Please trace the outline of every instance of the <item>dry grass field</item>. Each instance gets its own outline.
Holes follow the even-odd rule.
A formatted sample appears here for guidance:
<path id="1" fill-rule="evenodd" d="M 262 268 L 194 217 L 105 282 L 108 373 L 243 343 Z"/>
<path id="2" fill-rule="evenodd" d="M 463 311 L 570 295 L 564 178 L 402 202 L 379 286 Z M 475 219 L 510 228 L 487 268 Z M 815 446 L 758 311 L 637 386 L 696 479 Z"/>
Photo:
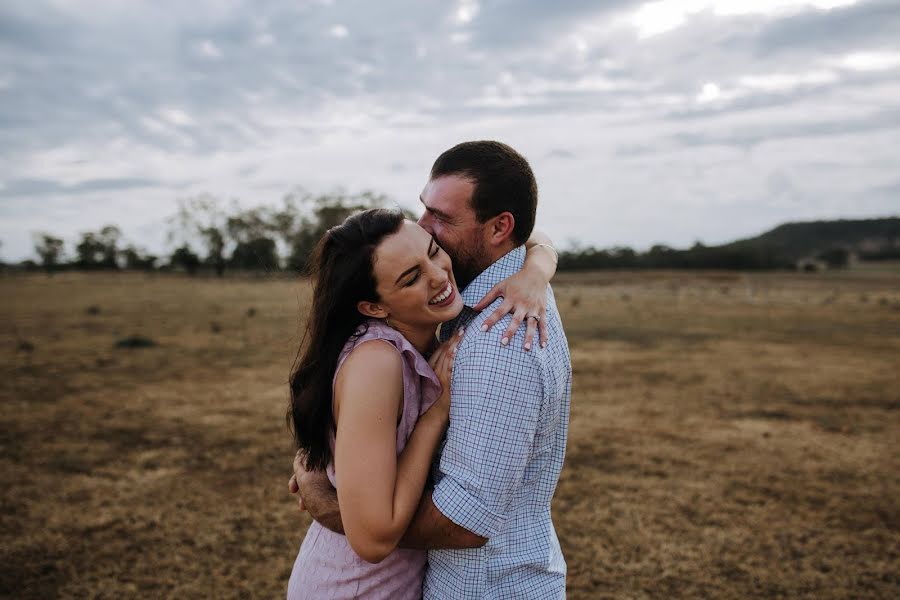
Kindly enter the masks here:
<path id="1" fill-rule="evenodd" d="M 554 518 L 569 568 L 568 598 L 898 598 L 900 587 L 900 272 L 877 271 L 839 274 L 609 273 L 560 276 L 555 284 L 572 351 L 575 380 L 567 461 L 554 503 Z M 56 275 L 0 276 L 2 374 L 0 391 L 0 596 L 19 598 L 282 598 L 291 566 L 308 521 L 297 513 L 286 489 L 293 453 L 285 423 L 286 381 L 299 339 L 299 315 L 310 293 L 301 282 L 271 279 L 190 279 L 172 275 Z M 117 348 L 116 342 L 133 334 L 153 339 L 147 348 Z"/>

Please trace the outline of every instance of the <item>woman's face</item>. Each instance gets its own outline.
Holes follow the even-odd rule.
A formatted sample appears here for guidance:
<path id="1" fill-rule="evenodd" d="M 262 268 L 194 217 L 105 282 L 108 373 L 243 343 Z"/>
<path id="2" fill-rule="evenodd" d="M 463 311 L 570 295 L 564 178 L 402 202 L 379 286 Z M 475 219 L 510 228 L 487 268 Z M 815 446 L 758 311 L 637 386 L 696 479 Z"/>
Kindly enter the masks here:
<path id="1" fill-rule="evenodd" d="M 463 309 L 463 302 L 456 287 L 450 258 L 431 235 L 414 222 L 405 220 L 397 232 L 385 238 L 375 251 L 373 268 L 380 300 L 376 304 L 383 310 L 394 325 L 421 326 L 435 326 L 439 323 L 455 318 Z"/>

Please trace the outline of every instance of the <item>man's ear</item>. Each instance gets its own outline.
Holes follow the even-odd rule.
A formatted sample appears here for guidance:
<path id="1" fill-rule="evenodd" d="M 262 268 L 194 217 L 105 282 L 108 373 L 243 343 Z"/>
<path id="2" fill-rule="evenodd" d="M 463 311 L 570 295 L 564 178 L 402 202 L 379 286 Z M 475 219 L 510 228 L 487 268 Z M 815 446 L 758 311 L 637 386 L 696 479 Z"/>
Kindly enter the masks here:
<path id="1" fill-rule="evenodd" d="M 512 238 L 515 227 L 515 218 L 511 212 L 506 211 L 497 215 L 489 220 L 488 240 L 491 245 L 498 246 L 503 244 Z"/>
<path id="2" fill-rule="evenodd" d="M 359 301 L 357 304 L 358 311 L 363 315 L 367 317 L 379 319 L 386 318 L 390 315 L 380 304 L 367 301 Z"/>

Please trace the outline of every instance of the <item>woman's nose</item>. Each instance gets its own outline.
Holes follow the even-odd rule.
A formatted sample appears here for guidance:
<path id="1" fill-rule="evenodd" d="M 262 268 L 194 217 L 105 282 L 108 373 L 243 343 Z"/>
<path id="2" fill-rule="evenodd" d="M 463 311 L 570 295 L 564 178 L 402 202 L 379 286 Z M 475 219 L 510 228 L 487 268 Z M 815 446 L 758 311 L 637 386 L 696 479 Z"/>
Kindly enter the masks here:
<path id="1" fill-rule="evenodd" d="M 427 274 L 431 287 L 438 288 L 446 282 L 447 278 L 447 272 L 438 265 L 431 261 Z"/>

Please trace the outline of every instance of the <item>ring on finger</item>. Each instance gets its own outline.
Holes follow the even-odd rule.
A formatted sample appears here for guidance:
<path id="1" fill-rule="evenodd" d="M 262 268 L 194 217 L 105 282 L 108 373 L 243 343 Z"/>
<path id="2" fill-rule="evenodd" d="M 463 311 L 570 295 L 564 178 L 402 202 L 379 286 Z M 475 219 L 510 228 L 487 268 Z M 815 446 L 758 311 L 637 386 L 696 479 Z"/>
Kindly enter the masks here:
<path id="1" fill-rule="evenodd" d="M 528 319 L 534 319 L 536 323 L 539 322 L 540 322 L 540 317 L 536 315 L 527 315 L 526 317 L 526 321 Z"/>

